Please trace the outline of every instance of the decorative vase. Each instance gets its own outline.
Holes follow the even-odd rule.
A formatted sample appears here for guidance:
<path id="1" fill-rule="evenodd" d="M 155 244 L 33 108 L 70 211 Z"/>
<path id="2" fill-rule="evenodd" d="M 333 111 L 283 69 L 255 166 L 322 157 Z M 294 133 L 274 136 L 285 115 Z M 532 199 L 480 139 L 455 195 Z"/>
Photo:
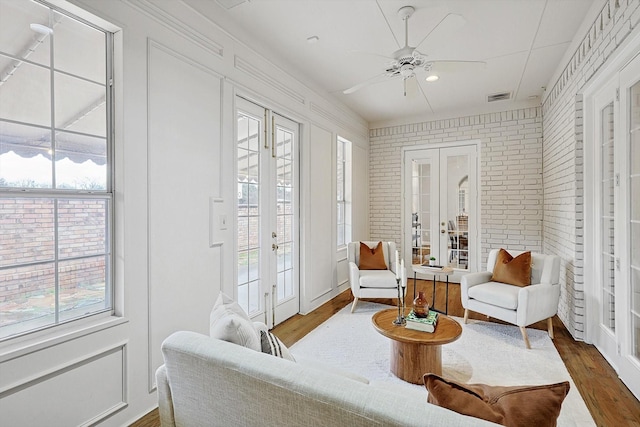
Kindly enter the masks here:
<path id="1" fill-rule="evenodd" d="M 431 260 L 430 258 L 429 263 L 429 265 L 432 266 L 434 266 L 436 262 L 436 260 Z"/>
<path id="2" fill-rule="evenodd" d="M 419 291 L 418 296 L 414 299 L 413 304 L 413 310 L 416 317 L 423 318 L 427 318 L 429 311 L 429 304 L 425 296 L 423 291 Z"/>

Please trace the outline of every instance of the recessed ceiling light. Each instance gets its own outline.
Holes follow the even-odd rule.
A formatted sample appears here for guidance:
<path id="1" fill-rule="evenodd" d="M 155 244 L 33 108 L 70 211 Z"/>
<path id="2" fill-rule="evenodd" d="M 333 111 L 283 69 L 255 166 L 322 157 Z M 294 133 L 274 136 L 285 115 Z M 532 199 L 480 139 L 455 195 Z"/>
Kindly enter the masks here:
<path id="1" fill-rule="evenodd" d="M 317 43 L 319 41 L 319 37 L 314 35 L 307 38 L 307 42 L 311 44 Z"/>
<path id="2" fill-rule="evenodd" d="M 434 82 L 438 80 L 439 78 L 439 76 L 434 74 L 432 75 L 427 76 L 425 80 L 428 82 Z"/>

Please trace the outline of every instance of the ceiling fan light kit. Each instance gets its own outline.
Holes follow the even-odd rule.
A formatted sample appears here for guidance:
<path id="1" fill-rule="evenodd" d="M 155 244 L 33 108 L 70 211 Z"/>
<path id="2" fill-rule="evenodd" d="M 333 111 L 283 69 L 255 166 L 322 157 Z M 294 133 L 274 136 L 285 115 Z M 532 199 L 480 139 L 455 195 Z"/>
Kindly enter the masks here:
<path id="1" fill-rule="evenodd" d="M 347 89 L 342 92 L 345 94 L 350 94 L 368 85 L 399 77 L 403 77 L 403 90 L 405 97 L 407 94 L 407 89 L 406 80 L 415 76 L 417 72 L 430 72 L 434 64 L 441 63 L 449 68 L 457 66 L 462 67 L 469 65 L 485 64 L 480 61 L 450 61 L 428 60 L 427 56 L 418 51 L 416 47 L 409 46 L 408 33 L 408 21 L 415 11 L 414 6 L 404 6 L 399 9 L 397 13 L 400 18 L 404 21 L 405 27 L 405 35 L 404 46 L 392 53 L 391 57 L 391 61 L 386 67 L 384 72 Z M 464 20 L 461 16 L 453 14 L 447 14 L 431 31 L 419 44 L 422 44 L 441 24 L 447 20 Z M 435 82 L 440 78 L 439 73 L 430 73 L 425 80 L 429 82 Z M 416 90 L 419 90 L 416 83 Z"/>

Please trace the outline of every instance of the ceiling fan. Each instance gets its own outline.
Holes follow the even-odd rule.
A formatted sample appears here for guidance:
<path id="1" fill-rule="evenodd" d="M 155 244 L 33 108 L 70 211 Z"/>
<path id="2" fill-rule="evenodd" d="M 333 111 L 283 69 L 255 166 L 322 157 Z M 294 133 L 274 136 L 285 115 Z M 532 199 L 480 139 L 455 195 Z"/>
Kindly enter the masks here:
<path id="1" fill-rule="evenodd" d="M 391 62 L 387 66 L 384 72 L 342 91 L 345 94 L 350 94 L 368 85 L 399 77 L 403 77 L 404 95 L 407 96 L 407 80 L 416 76 L 416 72 L 431 72 L 435 65 L 443 71 L 450 70 L 457 68 L 470 66 L 474 67 L 486 65 L 481 61 L 462 61 L 440 60 L 428 60 L 426 56 L 418 51 L 416 47 L 409 46 L 408 37 L 408 21 L 415 11 L 415 8 L 411 6 L 404 6 L 398 10 L 399 17 L 404 21 L 405 27 L 405 46 L 397 50 L 388 58 Z M 422 44 L 435 29 L 446 21 L 459 20 L 464 20 L 461 16 L 453 14 L 448 14 L 437 25 L 418 45 Z M 428 81 L 434 81 L 438 79 L 438 74 L 433 74 L 428 76 Z"/>

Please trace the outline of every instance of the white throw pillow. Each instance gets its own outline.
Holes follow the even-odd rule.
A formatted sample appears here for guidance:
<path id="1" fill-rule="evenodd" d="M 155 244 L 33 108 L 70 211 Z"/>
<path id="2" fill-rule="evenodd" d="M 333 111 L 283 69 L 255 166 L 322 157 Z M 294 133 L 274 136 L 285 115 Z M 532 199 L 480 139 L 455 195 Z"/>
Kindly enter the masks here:
<path id="1" fill-rule="evenodd" d="M 249 317 L 239 305 L 225 294 L 221 292 L 216 301 L 210 315 L 210 337 L 234 343 L 257 351 L 261 351 L 261 344 L 259 335 Z"/>

